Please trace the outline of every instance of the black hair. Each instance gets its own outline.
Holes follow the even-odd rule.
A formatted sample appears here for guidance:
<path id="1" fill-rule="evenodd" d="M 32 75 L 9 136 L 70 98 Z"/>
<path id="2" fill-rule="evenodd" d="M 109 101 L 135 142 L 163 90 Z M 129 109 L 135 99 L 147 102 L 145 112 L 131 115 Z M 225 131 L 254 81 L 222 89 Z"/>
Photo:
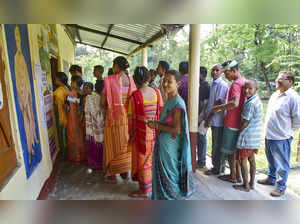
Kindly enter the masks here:
<path id="1" fill-rule="evenodd" d="M 96 65 L 95 67 L 94 65 L 94 70 L 99 70 L 100 73 L 103 73 L 104 71 L 104 67 L 101 65 Z"/>
<path id="2" fill-rule="evenodd" d="M 143 85 L 145 83 L 150 80 L 150 73 L 149 73 L 147 68 L 143 66 L 137 66 L 134 71 L 133 80 L 134 78 L 135 83 L 139 85 Z"/>
<path id="3" fill-rule="evenodd" d="M 176 80 L 176 82 L 179 82 L 181 80 L 181 76 L 179 72 L 177 70 L 171 69 L 167 71 L 166 74 L 170 74 L 173 75 Z"/>
<path id="4" fill-rule="evenodd" d="M 232 62 L 232 60 L 229 60 L 227 61 L 223 63 L 222 64 L 223 69 L 224 68 Z M 238 72 L 238 64 L 235 66 L 231 67 L 231 69 L 236 69 Z"/>
<path id="5" fill-rule="evenodd" d="M 150 75 L 156 75 L 157 74 L 156 70 L 152 69 L 149 70 Z"/>
<path id="6" fill-rule="evenodd" d="M 116 57 L 113 61 L 113 64 L 117 64 L 119 67 L 121 71 L 126 71 L 127 68 L 129 68 L 129 63 L 126 58 L 122 56 L 120 56 Z"/>
<path id="7" fill-rule="evenodd" d="M 111 74 L 115 74 L 114 73 L 112 68 L 109 68 L 108 72 L 108 76 L 113 75 Z"/>
<path id="8" fill-rule="evenodd" d="M 165 61 L 159 61 L 159 65 L 161 65 L 161 67 L 166 71 L 164 72 L 168 72 L 169 68 L 169 63 Z"/>
<path id="9" fill-rule="evenodd" d="M 280 71 L 279 74 L 285 74 L 287 79 L 292 81 L 293 85 L 295 81 L 295 74 L 293 72 L 289 71 Z"/>
<path id="10" fill-rule="evenodd" d="M 81 66 L 74 64 L 75 65 L 71 65 L 70 69 L 69 67 L 69 72 L 72 73 L 77 71 L 78 72 L 82 73 L 82 69 Z"/>
<path id="11" fill-rule="evenodd" d="M 68 84 L 68 76 L 63 72 L 57 72 L 55 76 L 57 79 L 65 85 L 67 86 Z"/>
<path id="12" fill-rule="evenodd" d="M 182 61 L 181 63 L 180 61 L 179 68 L 179 72 L 183 75 L 187 74 L 188 72 L 189 66 L 188 61 Z"/>
<path id="13" fill-rule="evenodd" d="M 203 66 L 200 66 L 200 75 L 203 75 L 201 76 L 206 77 L 207 75 L 207 68 Z"/>
<path id="14" fill-rule="evenodd" d="M 84 84 L 84 88 L 86 86 L 93 91 L 94 87 L 93 83 L 89 82 L 85 82 Z"/>
<path id="15" fill-rule="evenodd" d="M 76 85 L 80 88 L 82 86 L 83 82 L 82 78 L 79 76 L 72 76 L 71 79 L 71 81 L 76 83 Z"/>

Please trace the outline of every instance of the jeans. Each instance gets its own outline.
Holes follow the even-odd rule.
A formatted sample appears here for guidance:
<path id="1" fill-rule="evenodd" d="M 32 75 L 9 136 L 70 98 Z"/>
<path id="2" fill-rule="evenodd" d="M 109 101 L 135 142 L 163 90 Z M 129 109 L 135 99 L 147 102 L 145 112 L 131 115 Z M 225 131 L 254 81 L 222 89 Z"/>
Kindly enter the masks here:
<path id="1" fill-rule="evenodd" d="M 198 147 L 197 151 L 198 159 L 198 164 L 201 166 L 205 166 L 206 164 L 206 158 L 207 144 L 206 135 L 204 135 L 198 134 Z"/>
<path id="2" fill-rule="evenodd" d="M 265 139 L 265 151 L 268 162 L 268 169 L 269 167 L 268 176 L 268 180 L 273 183 L 277 182 L 277 189 L 281 190 L 285 190 L 289 172 L 290 170 L 290 161 L 291 143 L 293 138 L 289 138 L 291 139 L 281 140 L 271 140 Z M 281 179 L 277 181 L 278 173 L 281 178 Z"/>
<path id="3" fill-rule="evenodd" d="M 223 132 L 223 127 L 215 127 L 211 126 L 212 136 L 212 163 L 213 167 L 212 170 L 217 173 L 221 173 L 225 171 L 225 161 L 222 161 L 221 155 L 222 155 L 221 151 Z"/>

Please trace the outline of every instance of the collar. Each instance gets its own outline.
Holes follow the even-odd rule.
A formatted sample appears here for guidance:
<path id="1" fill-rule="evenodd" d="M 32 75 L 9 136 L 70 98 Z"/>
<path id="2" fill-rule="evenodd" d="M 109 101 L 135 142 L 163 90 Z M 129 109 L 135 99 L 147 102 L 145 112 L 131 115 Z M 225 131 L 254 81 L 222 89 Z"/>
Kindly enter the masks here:
<path id="1" fill-rule="evenodd" d="M 249 102 L 256 98 L 257 96 L 257 94 L 256 94 L 252 96 L 248 99 L 247 98 L 247 102 Z"/>
<path id="2" fill-rule="evenodd" d="M 218 83 L 222 81 L 222 77 L 220 75 L 220 77 L 214 80 L 213 79 L 213 83 Z"/>
<path id="3" fill-rule="evenodd" d="M 286 95 L 285 96 L 293 95 L 293 90 L 294 89 L 290 88 L 289 89 L 285 91 L 285 92 L 281 94 L 279 90 L 278 90 L 274 93 L 277 93 L 278 98 L 280 96 Z"/>

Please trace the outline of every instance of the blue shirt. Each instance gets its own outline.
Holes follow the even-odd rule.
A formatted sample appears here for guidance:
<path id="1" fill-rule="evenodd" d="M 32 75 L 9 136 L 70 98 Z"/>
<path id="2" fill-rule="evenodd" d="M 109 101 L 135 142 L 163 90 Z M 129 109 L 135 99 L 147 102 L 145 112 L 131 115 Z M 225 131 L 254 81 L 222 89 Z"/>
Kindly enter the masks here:
<path id="1" fill-rule="evenodd" d="M 296 91 L 291 88 L 281 94 L 277 91 L 273 93 L 269 101 L 268 106 L 265 122 L 265 138 L 271 140 L 283 140 L 288 139 L 293 136 L 294 130 L 300 129 L 300 98 Z"/>
<path id="2" fill-rule="evenodd" d="M 261 140 L 262 125 L 263 111 L 263 107 L 261 102 L 260 99 L 257 94 L 251 97 L 244 103 L 241 118 L 246 120 L 248 121 L 248 125 L 240 132 L 237 143 L 237 148 L 242 149 L 259 149 Z"/>
<path id="3" fill-rule="evenodd" d="M 214 105 L 216 101 L 221 100 L 222 104 L 225 104 L 226 102 L 228 90 L 228 86 L 222 79 L 222 77 L 220 77 L 215 80 L 212 81 L 210 87 L 210 92 L 206 110 L 206 117 L 210 114 L 211 110 Z M 216 127 L 223 127 L 224 125 L 225 114 L 223 113 L 217 113 L 215 114 L 214 114 L 211 120 L 210 125 Z"/>

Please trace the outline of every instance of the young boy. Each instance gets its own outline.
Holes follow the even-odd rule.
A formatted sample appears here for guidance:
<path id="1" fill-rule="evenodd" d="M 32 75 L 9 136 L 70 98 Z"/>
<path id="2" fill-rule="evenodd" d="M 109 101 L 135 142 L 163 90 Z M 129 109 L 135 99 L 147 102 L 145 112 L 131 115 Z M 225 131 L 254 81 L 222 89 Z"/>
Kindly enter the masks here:
<path id="1" fill-rule="evenodd" d="M 255 175 L 256 169 L 255 158 L 254 154 L 257 153 L 258 149 L 260 145 L 261 135 L 261 129 L 263 113 L 263 109 L 262 104 L 259 97 L 256 93 L 258 89 L 258 85 L 255 79 L 246 80 L 244 88 L 244 93 L 247 99 L 244 104 L 242 113 L 241 117 L 242 119 L 239 137 L 238 138 L 237 145 L 239 161 L 241 165 L 243 184 L 241 185 L 232 185 L 237 190 L 248 192 L 252 189 L 254 189 L 254 185 Z M 250 183 L 248 180 L 248 174 L 247 159 L 250 164 Z"/>

